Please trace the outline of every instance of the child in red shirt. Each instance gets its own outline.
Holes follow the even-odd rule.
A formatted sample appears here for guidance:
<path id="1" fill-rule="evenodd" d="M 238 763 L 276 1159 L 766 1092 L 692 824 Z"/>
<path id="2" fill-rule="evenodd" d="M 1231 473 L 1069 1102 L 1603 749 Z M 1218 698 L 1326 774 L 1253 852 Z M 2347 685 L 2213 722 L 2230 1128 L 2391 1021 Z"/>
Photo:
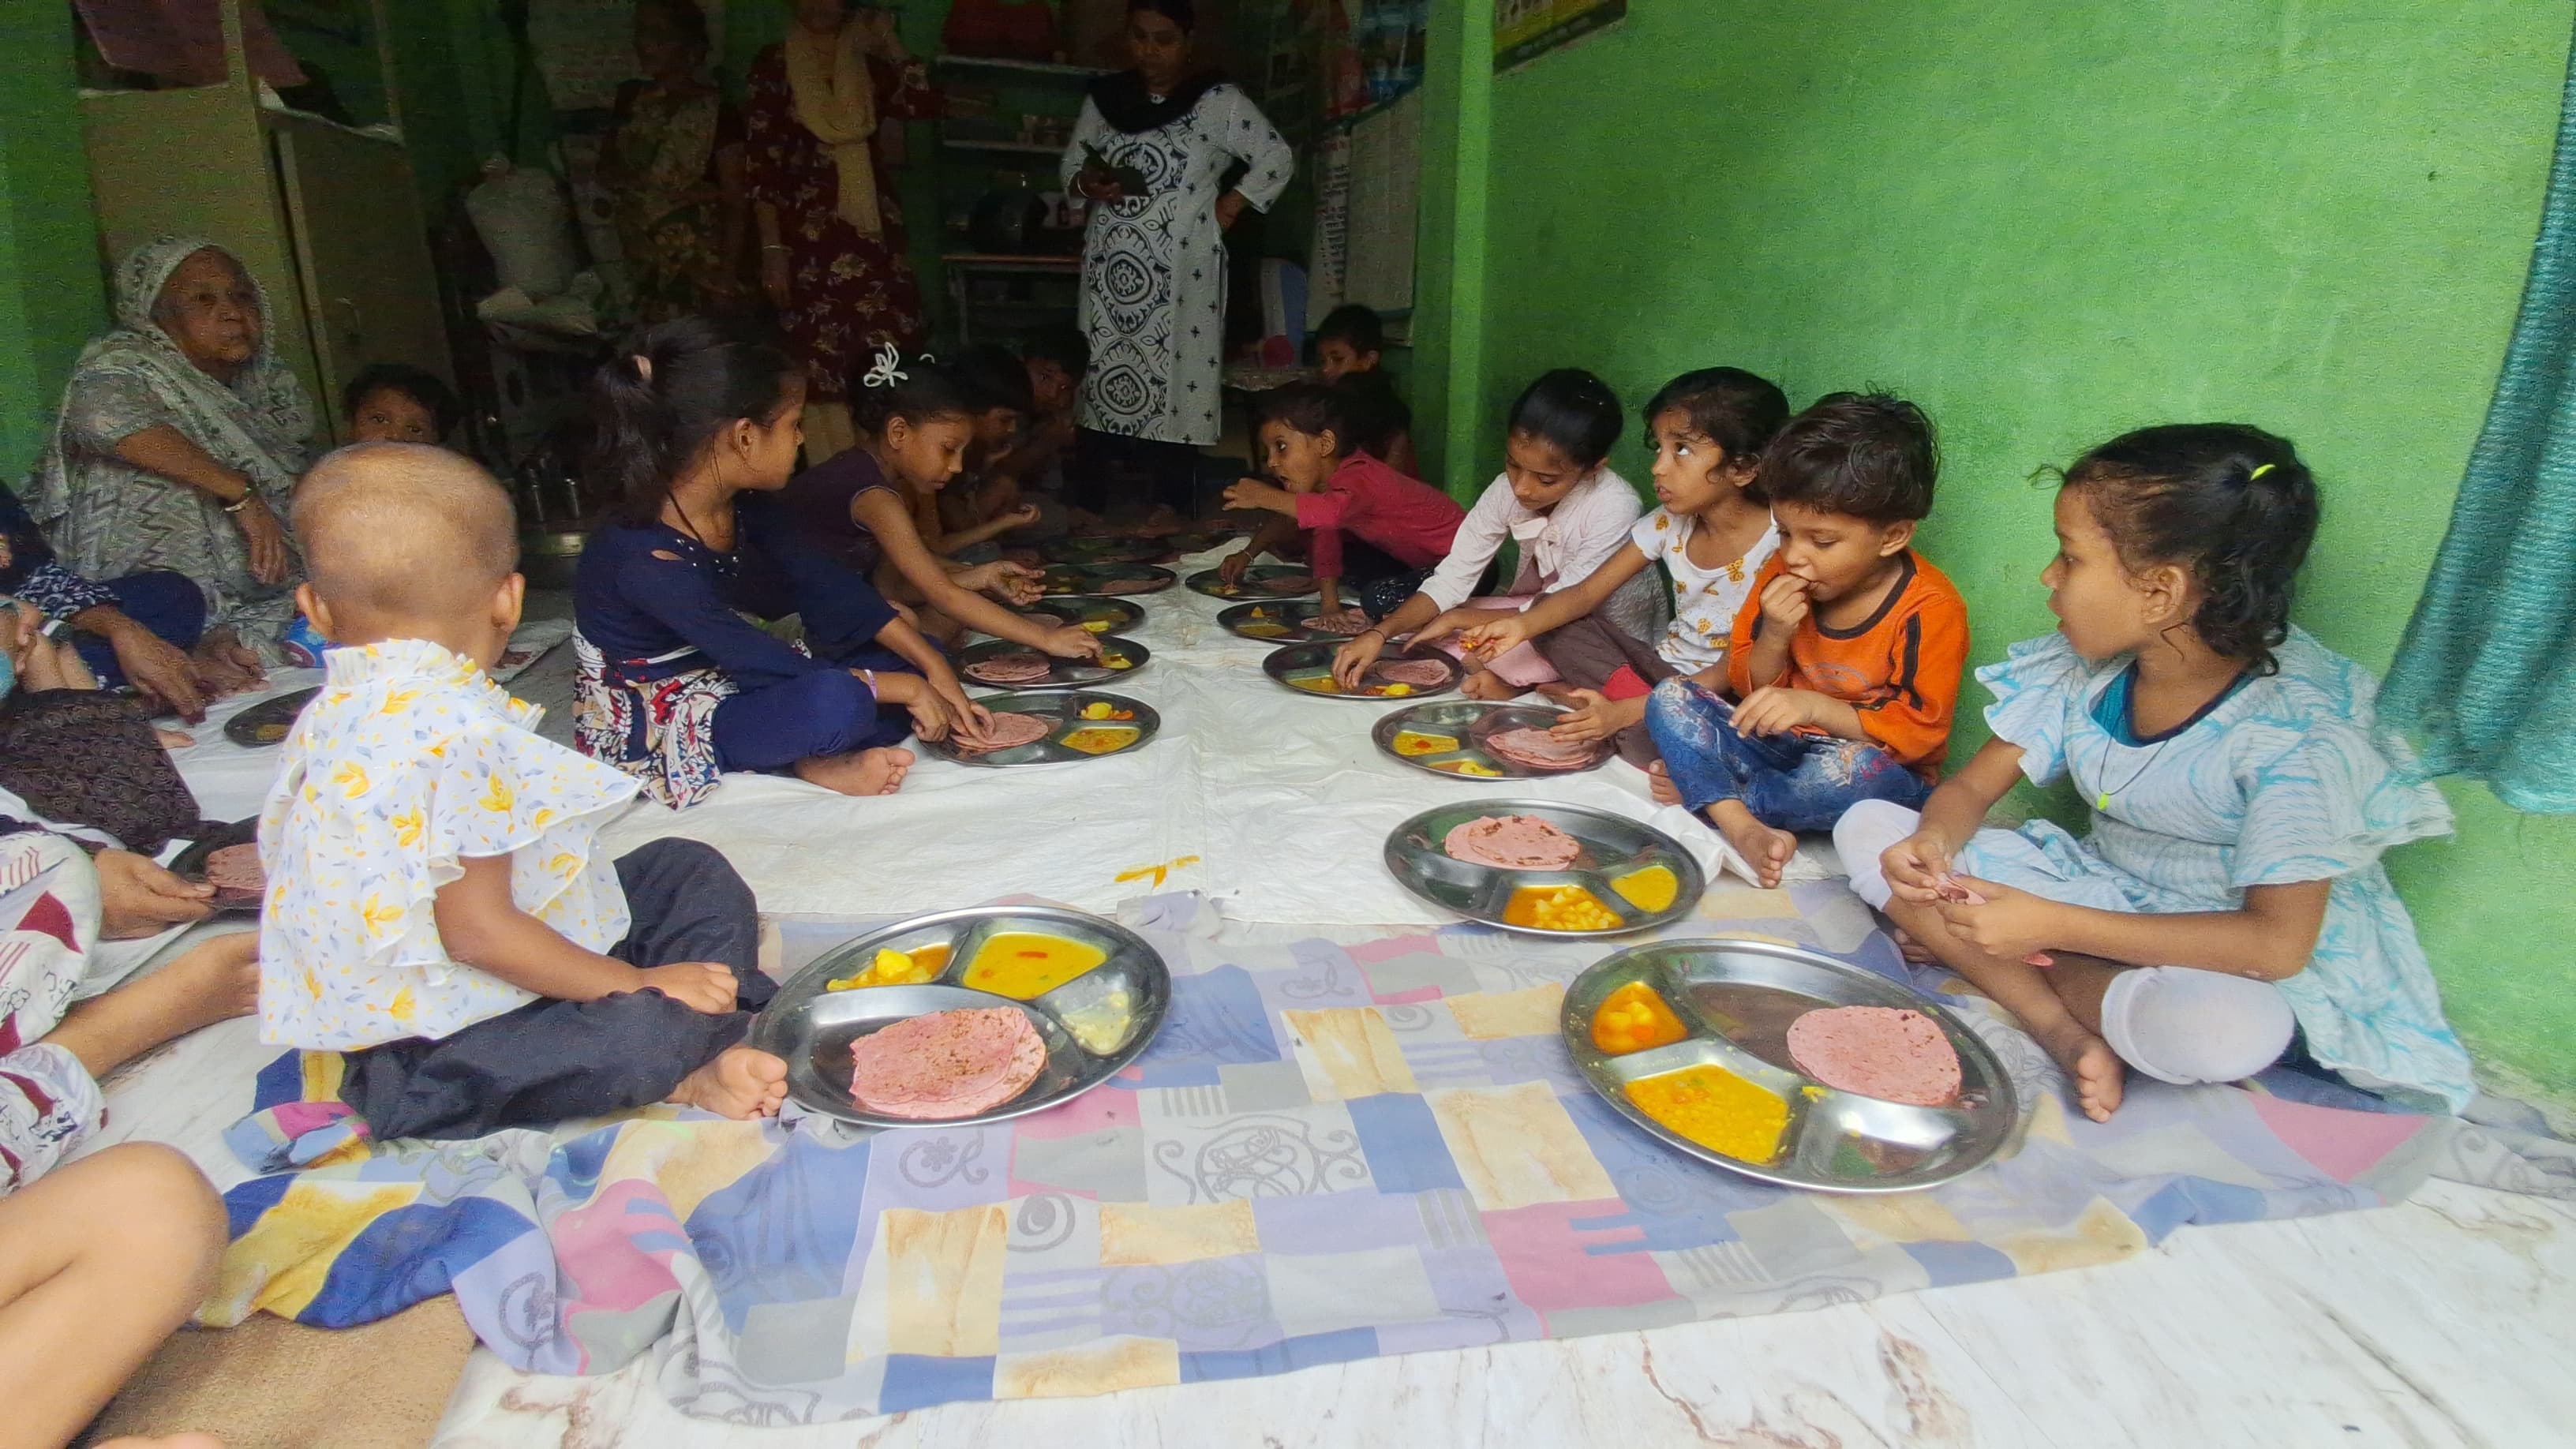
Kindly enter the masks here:
<path id="1" fill-rule="evenodd" d="M 1781 542 L 1734 621 L 1727 668 L 1734 705 L 1709 686 L 1681 676 L 1656 687 L 1646 722 L 1685 806 L 1708 817 L 1767 888 L 1776 884 L 1797 843 L 1793 831 L 1829 829 L 1854 802 L 1880 798 L 1913 808 L 1930 793 L 1945 755 L 1969 638 L 1964 601 L 1947 578 L 1911 547 L 1917 524 L 1931 506 L 1938 458 L 1929 419 L 1910 402 L 1879 394 L 1837 393 L 1794 418 L 1765 452 L 1756 483 L 1769 495 Z"/>
<path id="2" fill-rule="evenodd" d="M 1248 478 L 1227 489 L 1228 508 L 1259 509 L 1280 514 L 1220 565 L 1220 578 L 1233 583 L 1265 549 L 1287 556 L 1301 534 L 1320 589 L 1322 627 L 1360 629 L 1407 601 L 1449 551 L 1466 510 L 1437 488 L 1401 473 L 1355 446 L 1345 398 L 1331 389 L 1314 384 L 1289 384 L 1264 396 L 1258 433 L 1260 455 L 1283 488 Z M 1340 585 L 1354 584 L 1360 610 L 1342 608 Z"/>

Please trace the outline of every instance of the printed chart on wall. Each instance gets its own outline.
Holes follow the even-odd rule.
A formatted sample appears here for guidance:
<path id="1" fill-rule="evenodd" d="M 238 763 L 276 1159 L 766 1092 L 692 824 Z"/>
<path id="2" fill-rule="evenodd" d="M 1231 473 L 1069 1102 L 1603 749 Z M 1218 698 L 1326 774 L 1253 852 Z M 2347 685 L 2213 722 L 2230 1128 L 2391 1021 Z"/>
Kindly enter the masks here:
<path id="1" fill-rule="evenodd" d="M 1495 25 L 1496 71 L 1510 70 L 1544 53 L 1621 21 L 1629 10 L 1627 0 L 1498 0 Z"/>

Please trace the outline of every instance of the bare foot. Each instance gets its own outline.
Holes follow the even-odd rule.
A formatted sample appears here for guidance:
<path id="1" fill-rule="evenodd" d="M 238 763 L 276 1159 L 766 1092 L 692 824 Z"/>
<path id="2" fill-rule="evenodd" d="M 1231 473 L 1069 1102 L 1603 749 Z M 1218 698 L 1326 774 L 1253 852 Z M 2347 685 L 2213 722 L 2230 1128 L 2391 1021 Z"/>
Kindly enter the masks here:
<path id="1" fill-rule="evenodd" d="M 95 1077 L 102 1077 L 124 1062 L 191 1031 L 255 1011 L 259 984 L 257 932 L 241 931 L 206 940 L 146 976 L 75 1006 L 44 1040 L 69 1049 Z"/>
<path id="2" fill-rule="evenodd" d="M 1490 670 L 1472 669 L 1460 686 L 1462 693 L 1471 698 L 1489 701 L 1500 701 L 1515 698 L 1522 691 Z"/>
<path id="3" fill-rule="evenodd" d="M 188 748 L 194 745 L 193 737 L 181 731 L 155 727 L 155 735 L 160 746 L 166 750 L 175 750 Z"/>
<path id="4" fill-rule="evenodd" d="M 668 1101 L 738 1120 L 777 1115 L 786 1093 L 786 1064 L 780 1057 L 748 1047 L 735 1046 L 693 1071 L 674 1090 Z"/>
<path id="5" fill-rule="evenodd" d="M 2063 1069 L 2076 1092 L 2080 1109 L 2094 1121 L 2107 1121 L 2121 1103 L 2124 1094 L 2125 1066 L 2104 1040 L 2070 1018 L 2057 1027 L 2036 1032 L 2037 1039 Z"/>
<path id="6" fill-rule="evenodd" d="M 851 796 L 880 796 L 897 792 L 916 757 L 907 749 L 887 747 L 871 749 L 841 756 L 817 757 L 799 761 L 793 769 L 800 779 Z"/>
<path id="7" fill-rule="evenodd" d="M 1552 681 L 1535 686 L 1536 692 L 1549 701 L 1559 703 L 1570 703 L 1577 692 L 1576 687 L 1560 681 Z"/>
<path id="8" fill-rule="evenodd" d="M 1767 826 L 1754 817 L 1740 801 L 1724 800 L 1711 804 L 1704 812 L 1735 850 L 1756 873 L 1763 888 L 1776 887 L 1796 845 L 1796 837 L 1789 832 Z"/>
<path id="9" fill-rule="evenodd" d="M 209 1434 L 188 1432 L 171 1436 L 150 1438 L 124 1437 L 98 1443 L 94 1449 L 225 1449 L 222 1441 Z"/>
<path id="10" fill-rule="evenodd" d="M 1937 955 L 1920 941 L 1902 928 L 1890 926 L 1891 938 L 1905 961 L 1916 966 L 1933 966 L 1941 964 Z"/>
<path id="11" fill-rule="evenodd" d="M 1648 767 L 1650 795 L 1658 805 L 1677 805 L 1681 803 L 1678 787 L 1672 782 L 1664 762 L 1659 759 L 1650 763 Z"/>

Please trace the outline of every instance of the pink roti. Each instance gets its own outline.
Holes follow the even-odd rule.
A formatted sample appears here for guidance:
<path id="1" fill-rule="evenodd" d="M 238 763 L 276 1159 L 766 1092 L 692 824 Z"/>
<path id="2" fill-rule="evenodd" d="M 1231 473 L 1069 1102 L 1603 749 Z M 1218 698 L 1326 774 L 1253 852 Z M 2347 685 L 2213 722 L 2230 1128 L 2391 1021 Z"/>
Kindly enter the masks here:
<path id="1" fill-rule="evenodd" d="M 1292 595 L 1306 592 L 1314 587 L 1314 577 L 1308 574 L 1290 574 L 1274 576 L 1256 581 L 1250 586 L 1274 595 Z"/>
<path id="2" fill-rule="evenodd" d="M 209 853 L 204 862 L 204 878 L 206 883 L 223 892 L 237 892 L 257 896 L 265 891 L 265 876 L 256 843 L 243 843 L 223 847 Z"/>
<path id="3" fill-rule="evenodd" d="M 957 749 L 964 754 L 981 754 L 1030 744 L 1045 737 L 1052 727 L 1051 722 L 1039 716 L 1010 712 L 995 712 L 992 716 L 991 738 L 979 745 L 960 738 L 956 740 Z"/>
<path id="4" fill-rule="evenodd" d="M 1338 627 L 1323 615 L 1319 614 L 1307 621 L 1309 626 L 1317 631 L 1348 637 L 1352 637 L 1367 631 L 1371 626 L 1364 616 L 1343 615 L 1345 622 Z"/>
<path id="5" fill-rule="evenodd" d="M 979 682 L 995 684 L 1016 684 L 1032 682 L 1047 677 L 1052 671 L 1052 663 L 1044 656 L 1034 653 L 1006 653 L 995 655 L 964 667 L 963 672 Z"/>
<path id="6" fill-rule="evenodd" d="M 1417 688 L 1437 687 L 1448 683 L 1451 678 L 1448 665 L 1438 659 L 1380 661 L 1370 671 L 1375 677 L 1389 683 L 1398 683 Z"/>
<path id="7" fill-rule="evenodd" d="M 1450 857 L 1469 863 L 1510 870 L 1560 870 L 1572 865 L 1582 853 L 1581 842 L 1543 819 L 1527 816 L 1483 817 L 1460 824 L 1447 833 L 1442 847 Z"/>
<path id="8" fill-rule="evenodd" d="M 1560 770 L 1577 768 L 1589 764 L 1599 756 L 1594 744 L 1560 742 L 1546 729 L 1527 727 L 1494 733 L 1485 740 L 1484 749 L 1496 758 L 1533 769 Z"/>
<path id="9" fill-rule="evenodd" d="M 1015 1099 L 1037 1077 L 1047 1058 L 1043 1042 L 1021 1011 L 1006 1007 L 945 1010 L 905 1020 L 853 1041 L 852 1099 L 863 1109 L 883 1115 L 926 1120 L 948 1120 L 976 1114 Z"/>
<path id="10" fill-rule="evenodd" d="M 1786 1045 L 1797 1068 L 1826 1086 L 1887 1101 L 1920 1106 L 1940 1106 L 1957 1099 L 1963 1083 L 1958 1055 L 1936 1022 L 1916 1011 L 1881 1007 L 1851 1006 L 1813 1010 L 1795 1019 L 1786 1033 Z"/>

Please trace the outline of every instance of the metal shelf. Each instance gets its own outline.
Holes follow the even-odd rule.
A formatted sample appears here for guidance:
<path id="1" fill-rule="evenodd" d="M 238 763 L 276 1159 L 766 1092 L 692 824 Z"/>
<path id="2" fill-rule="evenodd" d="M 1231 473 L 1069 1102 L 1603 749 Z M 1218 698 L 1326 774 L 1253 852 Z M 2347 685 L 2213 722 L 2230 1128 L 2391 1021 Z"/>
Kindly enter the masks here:
<path id="1" fill-rule="evenodd" d="M 940 145 L 946 150 L 996 153 L 1041 158 L 1052 161 L 1060 158 L 1067 147 L 1028 142 L 944 137 Z"/>
<path id="2" fill-rule="evenodd" d="M 956 69 L 985 69 L 1046 78 L 1085 81 L 1116 73 L 1111 69 L 1052 62 L 1040 62 L 998 57 L 975 57 L 942 52 L 932 58 L 935 64 Z"/>

